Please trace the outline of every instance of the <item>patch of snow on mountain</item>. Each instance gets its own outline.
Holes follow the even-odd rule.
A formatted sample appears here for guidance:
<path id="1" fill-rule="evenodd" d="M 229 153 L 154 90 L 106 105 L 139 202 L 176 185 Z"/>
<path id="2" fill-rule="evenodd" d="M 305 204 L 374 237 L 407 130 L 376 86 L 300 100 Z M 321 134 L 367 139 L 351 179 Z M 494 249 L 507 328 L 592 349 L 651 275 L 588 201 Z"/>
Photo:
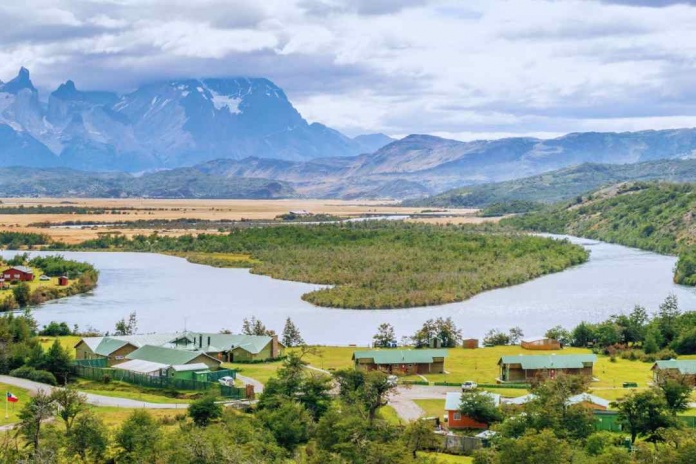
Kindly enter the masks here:
<path id="1" fill-rule="evenodd" d="M 224 95 L 219 94 L 214 91 L 209 89 L 212 96 L 212 101 L 214 106 L 217 110 L 221 110 L 225 108 L 232 114 L 241 114 L 241 110 L 239 110 L 239 105 L 242 100 L 241 98 Z"/>

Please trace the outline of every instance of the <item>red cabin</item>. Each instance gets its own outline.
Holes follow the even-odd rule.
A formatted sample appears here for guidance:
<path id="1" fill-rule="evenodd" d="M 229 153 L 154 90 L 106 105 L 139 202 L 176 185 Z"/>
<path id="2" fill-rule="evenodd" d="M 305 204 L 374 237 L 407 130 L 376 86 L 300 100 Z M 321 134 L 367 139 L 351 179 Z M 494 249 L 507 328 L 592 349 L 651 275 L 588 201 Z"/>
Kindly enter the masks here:
<path id="1" fill-rule="evenodd" d="M 5 281 L 13 282 L 16 281 L 33 281 L 35 277 L 32 269 L 28 267 L 24 266 L 15 266 L 17 267 L 12 267 L 3 271 L 2 276 Z"/>
<path id="2" fill-rule="evenodd" d="M 462 393 L 456 392 L 448 392 L 446 395 L 445 410 L 447 414 L 448 429 L 487 429 L 489 425 L 474 420 L 464 415 L 460 411 Z M 500 406 L 501 400 L 500 395 L 489 393 L 484 393 L 490 396 L 496 407 Z"/>
<path id="3" fill-rule="evenodd" d="M 67 276 L 60 276 L 58 279 L 58 285 L 61 286 L 66 286 L 69 284 L 69 280 Z"/>

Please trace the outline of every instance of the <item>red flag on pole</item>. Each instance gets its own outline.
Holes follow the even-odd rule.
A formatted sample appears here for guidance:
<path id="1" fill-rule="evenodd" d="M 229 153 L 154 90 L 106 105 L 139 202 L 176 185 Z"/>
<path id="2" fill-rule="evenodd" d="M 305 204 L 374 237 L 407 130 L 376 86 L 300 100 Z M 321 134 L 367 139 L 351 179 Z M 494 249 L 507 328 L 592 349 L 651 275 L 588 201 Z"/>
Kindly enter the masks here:
<path id="1" fill-rule="evenodd" d="M 11 402 L 13 403 L 18 402 L 18 398 L 10 392 L 7 392 L 6 398 L 7 400 L 7 402 Z"/>

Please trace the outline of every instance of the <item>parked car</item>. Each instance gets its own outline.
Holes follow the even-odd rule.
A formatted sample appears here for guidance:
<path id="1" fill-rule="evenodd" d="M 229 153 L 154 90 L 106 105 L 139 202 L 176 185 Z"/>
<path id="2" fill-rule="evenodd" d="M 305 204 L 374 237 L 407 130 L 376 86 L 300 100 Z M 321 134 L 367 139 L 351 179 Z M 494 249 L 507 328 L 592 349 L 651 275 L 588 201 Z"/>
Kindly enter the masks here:
<path id="1" fill-rule="evenodd" d="M 40 281 L 50 281 L 51 279 L 50 277 L 44 274 L 43 276 L 42 274 L 39 278 Z"/>
<path id="2" fill-rule="evenodd" d="M 470 381 L 465 381 L 461 386 L 463 392 L 471 391 L 476 390 L 478 386 L 476 382 Z"/>
<path id="3" fill-rule="evenodd" d="M 398 381 L 398 377 L 395 375 L 389 375 L 387 379 L 388 384 L 392 386 L 393 386 L 397 385 Z"/>
<path id="4" fill-rule="evenodd" d="M 218 381 L 219 383 L 224 386 L 228 386 L 230 387 L 234 386 L 234 378 L 230 376 L 225 376 L 218 379 Z"/>

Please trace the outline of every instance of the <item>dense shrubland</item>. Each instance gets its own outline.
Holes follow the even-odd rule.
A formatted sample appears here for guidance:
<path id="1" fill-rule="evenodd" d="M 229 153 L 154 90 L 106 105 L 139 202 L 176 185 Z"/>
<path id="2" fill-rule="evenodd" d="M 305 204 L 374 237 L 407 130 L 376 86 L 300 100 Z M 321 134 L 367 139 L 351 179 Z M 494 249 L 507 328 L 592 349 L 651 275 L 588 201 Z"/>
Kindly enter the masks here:
<path id="1" fill-rule="evenodd" d="M 642 306 L 636 306 L 629 314 L 617 314 L 604 321 L 595 323 L 582 322 L 570 330 L 559 326 L 549 329 L 545 336 L 559 340 L 563 345 L 579 347 L 591 347 L 598 353 L 630 360 L 639 360 L 645 362 L 675 358 L 679 355 L 696 355 L 696 312 L 680 310 L 676 297 L 668 296 L 655 313 L 649 314 Z"/>
<path id="2" fill-rule="evenodd" d="M 475 228 L 370 221 L 363 223 L 336 225 L 291 226 L 245 229 L 222 235 L 206 235 L 173 237 L 139 236 L 129 239 L 119 236 L 105 236 L 78 245 L 83 249 L 129 250 L 183 254 L 192 253 L 240 254 L 250 256 L 254 261 L 248 263 L 253 272 L 277 278 L 333 286 L 306 294 L 303 299 L 320 306 L 348 308 L 398 308 L 440 304 L 464 300 L 486 290 L 513 285 L 584 262 L 589 257 L 585 250 L 568 242 L 515 234 L 483 233 Z"/>
<path id="3" fill-rule="evenodd" d="M 667 254 L 679 255 L 679 260 L 675 274 L 675 282 L 688 285 L 696 285 L 696 189 L 693 184 L 636 183 L 619 186 L 614 195 L 597 194 L 579 198 L 568 204 L 563 204 L 547 210 L 505 219 L 501 223 L 527 230 L 581 236 Z"/>

